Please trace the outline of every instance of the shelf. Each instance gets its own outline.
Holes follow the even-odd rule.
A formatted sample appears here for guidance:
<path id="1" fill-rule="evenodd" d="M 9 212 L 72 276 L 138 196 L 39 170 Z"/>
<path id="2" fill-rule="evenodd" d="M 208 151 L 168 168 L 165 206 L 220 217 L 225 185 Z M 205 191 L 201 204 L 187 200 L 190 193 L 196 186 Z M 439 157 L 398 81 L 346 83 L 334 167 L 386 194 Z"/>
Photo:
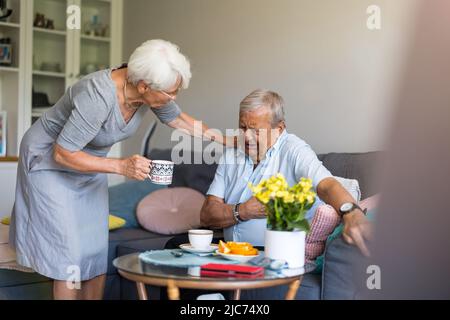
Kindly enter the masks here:
<path id="1" fill-rule="evenodd" d="M 109 43 L 110 42 L 110 38 L 108 37 L 91 36 L 88 35 L 81 35 L 81 39 L 85 40 L 94 41 L 105 42 Z"/>
<path id="2" fill-rule="evenodd" d="M 0 22 L 0 26 L 8 27 L 13 28 L 20 28 L 20 24 L 18 23 L 4 22 Z"/>
<path id="3" fill-rule="evenodd" d="M 54 72 L 44 71 L 33 71 L 33 75 L 39 76 L 52 77 L 60 78 L 64 78 L 67 76 L 63 73 Z"/>
<path id="4" fill-rule="evenodd" d="M 111 0 L 90 0 L 90 2 L 102 2 L 107 4 L 111 4 Z"/>
<path id="5" fill-rule="evenodd" d="M 66 36 L 67 32 L 62 30 L 57 30 L 47 29 L 35 27 L 33 27 L 34 32 L 43 33 L 55 35 L 62 36 Z"/>
<path id="6" fill-rule="evenodd" d="M 49 107 L 35 108 L 32 109 L 32 117 L 40 117 L 47 111 L 52 108 L 50 105 Z"/>
<path id="7" fill-rule="evenodd" d="M 19 72 L 19 68 L 15 67 L 12 67 L 0 66 L 0 72 L 4 71 L 7 72 Z"/>

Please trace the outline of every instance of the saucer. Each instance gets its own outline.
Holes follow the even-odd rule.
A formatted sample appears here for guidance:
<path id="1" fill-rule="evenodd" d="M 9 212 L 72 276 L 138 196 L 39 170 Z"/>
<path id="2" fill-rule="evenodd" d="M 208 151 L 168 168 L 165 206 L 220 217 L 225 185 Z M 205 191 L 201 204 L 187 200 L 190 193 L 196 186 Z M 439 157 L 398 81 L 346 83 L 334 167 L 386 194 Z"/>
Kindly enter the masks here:
<path id="1" fill-rule="evenodd" d="M 211 253 L 215 252 L 218 248 L 218 245 L 216 244 L 211 244 L 208 248 L 198 249 L 192 247 L 191 244 L 187 243 L 186 244 L 182 244 L 179 246 L 181 249 L 191 253 Z"/>

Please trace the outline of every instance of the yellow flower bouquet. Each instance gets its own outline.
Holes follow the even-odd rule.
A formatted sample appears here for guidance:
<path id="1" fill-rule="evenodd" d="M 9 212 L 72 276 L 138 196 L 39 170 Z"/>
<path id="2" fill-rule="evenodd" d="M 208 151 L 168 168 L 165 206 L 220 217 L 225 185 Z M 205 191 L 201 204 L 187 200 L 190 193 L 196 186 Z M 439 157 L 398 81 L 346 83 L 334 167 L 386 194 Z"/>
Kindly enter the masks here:
<path id="1" fill-rule="evenodd" d="M 275 176 L 261 181 L 258 185 L 254 186 L 250 183 L 249 186 L 257 200 L 258 200 L 266 207 L 267 215 L 267 229 L 275 231 L 302 231 L 309 232 L 310 228 L 309 222 L 305 217 L 306 213 L 313 205 L 316 199 L 316 193 L 312 191 L 312 179 L 302 178 L 300 182 L 290 188 L 282 173 Z"/>

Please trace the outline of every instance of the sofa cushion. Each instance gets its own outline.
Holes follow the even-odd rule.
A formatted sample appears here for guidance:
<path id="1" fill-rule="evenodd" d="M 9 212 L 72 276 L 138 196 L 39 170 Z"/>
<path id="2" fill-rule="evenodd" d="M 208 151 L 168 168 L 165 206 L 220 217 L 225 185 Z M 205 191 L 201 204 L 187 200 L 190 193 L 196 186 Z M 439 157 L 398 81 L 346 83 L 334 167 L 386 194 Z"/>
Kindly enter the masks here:
<path id="1" fill-rule="evenodd" d="M 109 215 L 109 219 L 108 224 L 109 231 L 111 231 L 122 228 L 123 227 L 126 225 L 126 220 L 113 215 Z"/>
<path id="2" fill-rule="evenodd" d="M 378 164 L 381 156 L 381 152 L 369 152 L 367 153 L 333 153 L 318 155 L 318 158 L 322 161 L 324 165 L 333 175 L 350 179 L 354 179 L 358 180 L 361 191 L 361 198 L 364 199 L 378 193 L 377 172 L 379 171 Z"/>
<path id="3" fill-rule="evenodd" d="M 50 279 L 41 275 L 37 273 L 26 273 L 18 271 L 12 270 L 0 270 L 0 293 L 3 287 L 9 287 L 25 285 L 39 283 L 51 281 Z"/>
<path id="4" fill-rule="evenodd" d="M 358 202 L 361 200 L 361 193 L 359 183 L 356 179 L 347 179 L 349 178 L 336 177 L 335 175 L 335 179 L 351 194 L 354 199 Z"/>
<path id="5" fill-rule="evenodd" d="M 378 163 L 381 156 L 381 152 L 370 152 L 366 153 L 338 153 L 320 154 L 318 157 L 333 175 L 345 178 L 358 180 L 361 191 L 361 198 L 366 198 L 378 192 L 376 179 L 378 170 Z M 191 187 L 205 195 L 214 177 L 217 164 L 184 164 L 175 165 L 172 187 Z M 156 149 L 148 156 L 152 159 L 171 160 L 172 149 Z M 192 163 L 196 156 L 194 152 L 189 152 L 187 159 L 190 159 Z M 202 159 L 201 153 L 197 158 Z M 183 156 L 183 152 L 180 152 L 180 156 Z"/>
<path id="6" fill-rule="evenodd" d="M 143 243 L 144 248 L 147 244 L 151 250 L 155 246 L 161 245 L 156 249 L 162 249 L 167 241 L 171 237 L 150 232 L 140 228 L 124 228 L 109 232 L 108 267 L 107 275 L 108 273 L 109 275 L 118 273 L 112 263 L 112 262 L 117 256 L 117 247 L 122 244 Z"/>
<path id="7" fill-rule="evenodd" d="M 147 180 L 145 181 L 129 181 L 109 188 L 109 205 L 110 213 L 123 219 L 127 222 L 124 227 L 129 228 L 135 228 L 139 226 L 136 216 L 136 209 L 139 202 L 147 195 L 156 190 L 167 188 L 167 186 L 158 185 L 154 184 Z"/>
<path id="8" fill-rule="evenodd" d="M 17 272 L 18 276 L 12 276 L 16 279 L 21 279 L 17 282 L 9 282 L 10 286 L 2 286 L 0 278 L 0 300 L 53 300 L 53 282 L 46 278 L 45 281 L 39 281 L 37 282 L 32 279 L 22 276 L 20 272 L 14 271 L 10 272 Z M 0 271 L 2 274 L 5 271 Z"/>
<path id="9" fill-rule="evenodd" d="M 200 212 L 204 202 L 205 198 L 201 193 L 193 189 L 183 187 L 181 188 L 174 188 L 159 190 L 154 192 L 142 199 L 137 208 L 137 218 L 140 224 L 144 229 L 161 234 L 167 235 L 184 233 L 191 229 L 196 229 L 200 227 Z"/>
<path id="10" fill-rule="evenodd" d="M 176 155 L 188 160 L 180 164 L 175 164 L 174 171 L 173 181 L 170 187 L 188 187 L 198 191 L 203 194 L 206 194 L 214 178 L 218 164 L 206 164 L 202 162 L 201 164 L 194 164 L 196 159 L 203 159 L 203 154 L 190 151 L 187 151 L 186 155 L 183 150 L 178 151 Z M 164 149 L 154 149 L 149 156 L 150 159 L 168 160 L 173 161 L 172 156 L 172 150 Z"/>
<path id="11" fill-rule="evenodd" d="M 322 276 L 322 299 L 327 300 L 347 300 L 356 298 L 357 292 L 354 281 L 355 277 L 355 266 L 359 264 L 355 261 L 361 261 L 364 257 L 356 246 L 348 244 L 340 237 L 339 237 L 326 244 L 327 246 L 324 256 L 324 260 Z"/>

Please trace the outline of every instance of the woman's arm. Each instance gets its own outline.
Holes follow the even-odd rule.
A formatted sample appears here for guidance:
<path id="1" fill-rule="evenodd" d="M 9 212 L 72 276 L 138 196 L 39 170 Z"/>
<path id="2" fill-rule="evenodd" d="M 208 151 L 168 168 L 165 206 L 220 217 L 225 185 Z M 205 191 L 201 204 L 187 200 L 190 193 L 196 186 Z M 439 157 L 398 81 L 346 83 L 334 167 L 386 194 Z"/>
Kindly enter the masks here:
<path id="1" fill-rule="evenodd" d="M 143 181 L 143 180 L 147 179 L 151 166 L 151 160 L 141 156 L 137 155 L 124 159 L 105 158 L 93 156 L 83 151 L 71 152 L 56 144 L 55 144 L 53 157 L 56 162 L 61 165 L 85 173 L 109 173 L 122 175 L 132 179 Z"/>
<path id="2" fill-rule="evenodd" d="M 174 129 L 178 129 L 192 136 L 200 138 L 204 138 L 224 145 L 230 147 L 235 147 L 237 144 L 237 137 L 233 136 L 229 137 L 221 134 L 216 130 L 210 130 L 204 123 L 200 121 L 195 119 L 187 114 L 183 112 L 175 119 L 167 124 Z"/>

